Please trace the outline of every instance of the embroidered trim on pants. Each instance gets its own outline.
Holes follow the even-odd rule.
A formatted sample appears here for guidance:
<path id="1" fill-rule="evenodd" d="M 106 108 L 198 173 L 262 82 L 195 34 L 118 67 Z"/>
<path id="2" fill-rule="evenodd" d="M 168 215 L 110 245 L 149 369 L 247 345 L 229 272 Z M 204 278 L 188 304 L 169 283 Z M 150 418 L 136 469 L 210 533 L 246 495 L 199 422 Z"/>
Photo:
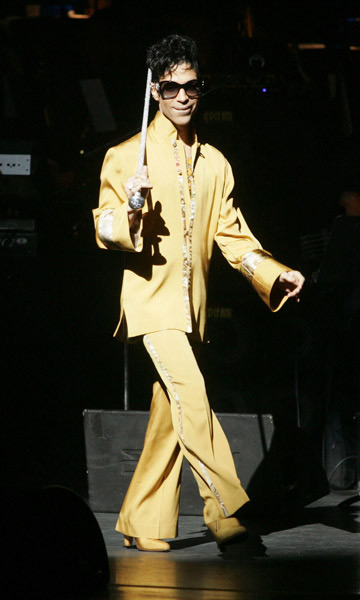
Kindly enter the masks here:
<path id="1" fill-rule="evenodd" d="M 187 446 L 184 436 L 181 404 L 180 399 L 172 379 L 166 368 L 162 363 L 154 346 L 146 334 L 144 337 L 145 342 L 149 349 L 151 354 L 156 360 L 162 373 L 164 374 L 170 385 L 173 396 L 175 399 L 177 408 L 179 427 L 179 436 L 186 449 L 190 450 Z M 225 517 L 229 517 L 229 514 L 224 503 L 211 478 L 205 466 L 200 459 L 197 459 L 201 471 L 207 484 L 217 499 L 223 512 Z"/>

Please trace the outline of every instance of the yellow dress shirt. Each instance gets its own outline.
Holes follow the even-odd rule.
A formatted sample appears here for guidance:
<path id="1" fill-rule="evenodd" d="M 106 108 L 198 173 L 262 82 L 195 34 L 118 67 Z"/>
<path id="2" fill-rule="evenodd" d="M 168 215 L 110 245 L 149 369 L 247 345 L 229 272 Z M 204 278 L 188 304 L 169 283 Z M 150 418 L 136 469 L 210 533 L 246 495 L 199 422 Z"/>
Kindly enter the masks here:
<path id="1" fill-rule="evenodd" d="M 126 256 L 121 297 L 120 321 L 114 335 L 124 340 L 164 329 L 175 329 L 189 333 L 191 337 L 200 340 L 205 336 L 207 283 L 214 240 L 218 244 L 223 254 L 232 267 L 242 272 L 272 311 L 278 310 L 286 299 L 283 293 L 272 294 L 273 285 L 279 274 L 290 269 L 272 258 L 261 246 L 248 227 L 239 209 L 235 208 L 231 196 L 234 183 L 231 167 L 221 152 L 208 144 L 200 144 L 196 138 L 192 150 L 192 175 L 187 170 L 185 149 L 172 122 L 158 112 L 148 128 L 146 144 L 146 163 L 153 188 L 148 196 L 142 213 L 138 235 L 134 236 L 130 230 L 127 211 L 128 201 L 124 186 L 128 178 L 136 173 L 139 152 L 140 134 L 109 150 L 105 157 L 101 173 L 99 207 L 93 211 L 96 231 L 96 240 L 100 248 L 126 250 Z"/>

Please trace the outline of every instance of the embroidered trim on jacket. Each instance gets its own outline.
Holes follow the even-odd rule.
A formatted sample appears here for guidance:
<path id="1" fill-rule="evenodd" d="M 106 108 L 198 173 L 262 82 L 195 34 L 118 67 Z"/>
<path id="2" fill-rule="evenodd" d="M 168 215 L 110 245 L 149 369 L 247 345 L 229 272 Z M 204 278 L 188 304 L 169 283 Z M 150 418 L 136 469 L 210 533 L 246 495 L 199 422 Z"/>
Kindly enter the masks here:
<path id="1" fill-rule="evenodd" d="M 192 169 L 188 169 L 187 176 L 187 182 L 189 187 L 190 197 L 190 208 L 189 223 L 187 227 L 186 210 L 186 206 L 184 192 L 184 180 L 180 162 L 178 148 L 176 140 L 172 140 L 177 171 L 180 191 L 181 210 L 184 234 L 183 243 L 183 290 L 188 334 L 192 331 L 191 309 L 190 302 L 192 278 L 192 237 L 196 204 L 196 194 L 194 178 Z"/>
<path id="2" fill-rule="evenodd" d="M 112 249 L 120 249 L 116 245 L 113 239 L 113 226 L 114 216 L 113 218 L 114 209 L 106 209 L 101 215 L 99 219 L 98 231 L 98 235 L 101 241 L 108 247 Z"/>
<path id="3" fill-rule="evenodd" d="M 241 267 L 241 273 L 245 276 L 247 280 L 252 281 L 254 274 L 258 266 L 266 259 L 271 258 L 271 254 L 261 249 L 256 250 L 252 251 L 245 254 L 242 260 Z"/>

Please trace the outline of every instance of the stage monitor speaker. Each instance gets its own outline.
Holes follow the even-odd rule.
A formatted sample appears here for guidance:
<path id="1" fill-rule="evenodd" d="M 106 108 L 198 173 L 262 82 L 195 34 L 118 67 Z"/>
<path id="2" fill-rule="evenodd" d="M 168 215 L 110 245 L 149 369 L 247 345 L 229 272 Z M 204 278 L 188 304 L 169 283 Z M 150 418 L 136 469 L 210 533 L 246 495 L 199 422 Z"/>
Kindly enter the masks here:
<path id="1" fill-rule="evenodd" d="M 281 455 L 281 448 L 285 443 L 279 443 L 279 432 L 275 431 L 273 415 L 221 413 L 217 415 L 230 443 L 237 472 L 244 488 L 248 491 L 251 499 L 249 506 L 255 514 L 277 511 L 285 505 L 290 489 L 293 503 L 304 505 L 328 492 L 327 482 L 320 466 L 315 470 L 306 465 L 315 463 L 314 459 L 306 460 L 306 455 L 299 440 L 300 433 L 290 432 L 288 437 L 296 442 L 296 450 L 291 451 L 291 442 L 287 447 L 285 460 Z M 149 415 L 148 411 L 118 411 L 84 410 L 84 425 L 88 478 L 89 500 L 91 508 L 96 512 L 119 512 L 133 473 L 136 467 L 142 448 Z M 204 507 L 189 466 L 185 459 L 182 473 L 180 511 L 180 515 L 201 515 Z M 299 457 L 290 473 L 285 473 L 284 469 L 289 469 L 289 459 L 294 453 Z M 301 460 L 302 451 L 305 461 Z M 284 436 L 280 434 L 280 442 Z"/>

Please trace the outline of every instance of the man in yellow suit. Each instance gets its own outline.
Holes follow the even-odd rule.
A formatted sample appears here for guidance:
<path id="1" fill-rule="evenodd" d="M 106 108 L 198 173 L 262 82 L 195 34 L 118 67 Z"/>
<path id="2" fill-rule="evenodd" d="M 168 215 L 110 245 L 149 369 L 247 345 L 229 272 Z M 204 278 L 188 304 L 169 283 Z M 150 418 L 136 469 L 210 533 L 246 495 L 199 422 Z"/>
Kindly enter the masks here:
<path id="1" fill-rule="evenodd" d="M 196 43 L 188 37 L 174 34 L 165 38 L 148 50 L 147 65 L 152 72 L 151 94 L 160 108 L 147 130 L 145 167 L 136 174 L 140 140 L 140 134 L 109 150 L 103 162 L 99 206 L 94 212 L 97 242 L 100 248 L 127 251 L 121 296 L 121 315 L 115 336 L 125 341 L 142 340 L 157 372 L 144 447 L 118 518 L 116 529 L 124 534 L 124 545 L 131 548 L 134 538 L 138 550 L 165 551 L 171 548 L 164 539 L 177 536 L 181 468 L 184 455 L 188 460 L 204 503 L 204 521 L 220 547 L 241 539 L 247 531 L 233 514 L 249 499 L 237 476 L 230 447 L 219 422 L 209 406 L 204 381 L 193 353 L 191 340 L 203 340 L 205 328 L 207 281 L 214 240 L 218 244 L 227 261 L 244 275 L 271 310 L 275 311 L 290 297 L 298 298 L 304 279 L 302 275 L 277 262 L 261 246 L 249 229 L 239 209 L 234 206 L 232 196 L 234 181 L 230 165 L 218 149 L 198 140 L 193 122 L 201 94 Z M 134 193 L 140 191 L 146 199 L 145 204 L 140 210 L 133 201 Z"/>

